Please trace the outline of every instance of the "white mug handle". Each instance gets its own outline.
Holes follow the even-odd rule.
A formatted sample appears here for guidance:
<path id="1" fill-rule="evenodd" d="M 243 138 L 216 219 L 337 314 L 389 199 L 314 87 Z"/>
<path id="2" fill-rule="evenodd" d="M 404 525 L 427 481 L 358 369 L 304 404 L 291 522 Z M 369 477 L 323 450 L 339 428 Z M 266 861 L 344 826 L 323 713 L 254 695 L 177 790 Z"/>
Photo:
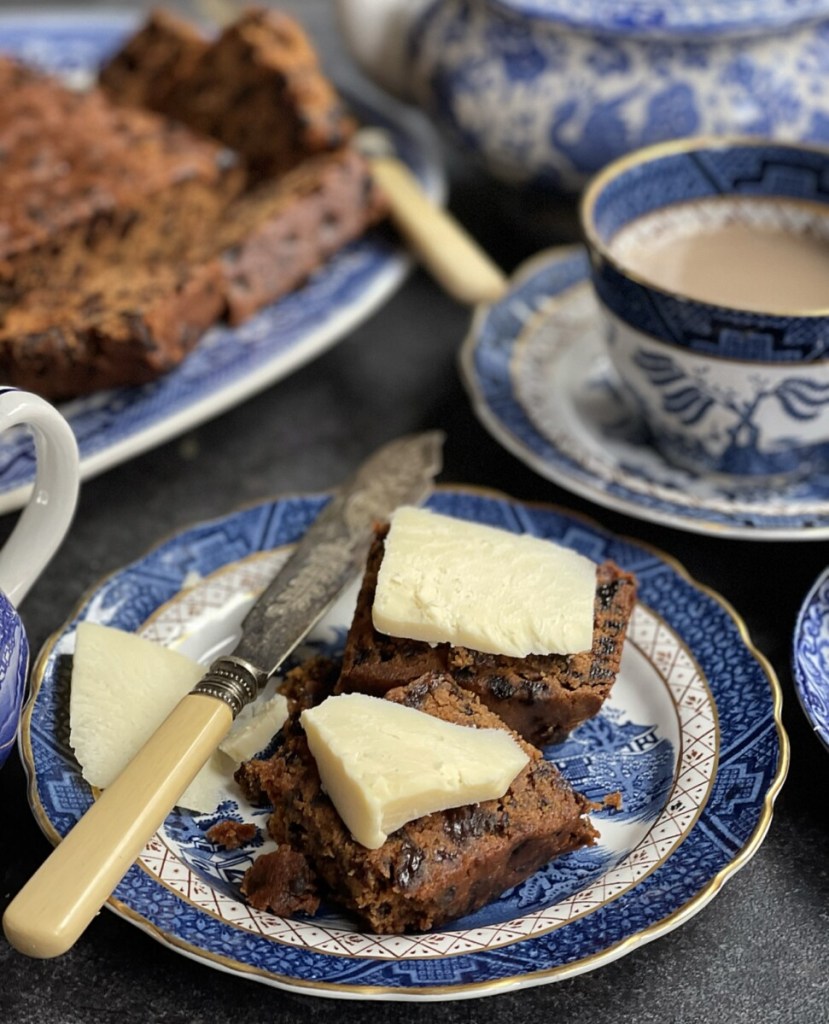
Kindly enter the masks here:
<path id="1" fill-rule="evenodd" d="M 14 606 L 18 605 L 53 556 L 67 532 L 75 510 L 79 487 L 79 459 L 77 443 L 69 425 L 53 406 L 36 395 L 11 388 L 0 388 L 0 432 L 18 425 L 27 426 L 35 438 L 36 470 L 33 490 L 11 534 L 0 551 L 0 588 Z"/>

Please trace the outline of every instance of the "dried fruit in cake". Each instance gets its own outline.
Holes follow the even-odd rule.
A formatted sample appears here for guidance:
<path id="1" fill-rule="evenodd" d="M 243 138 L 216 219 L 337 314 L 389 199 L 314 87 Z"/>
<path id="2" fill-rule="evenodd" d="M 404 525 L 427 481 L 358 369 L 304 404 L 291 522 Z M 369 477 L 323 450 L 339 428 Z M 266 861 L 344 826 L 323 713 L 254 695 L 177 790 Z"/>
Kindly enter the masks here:
<path id="1" fill-rule="evenodd" d="M 346 147 L 309 159 L 278 179 L 266 180 L 231 203 L 214 232 L 213 243 L 222 263 L 227 322 L 235 325 L 243 322 L 256 311 L 298 287 L 337 252 L 385 218 L 388 208 L 385 198 L 373 180 L 367 163 L 356 150 Z"/>
<path id="2" fill-rule="evenodd" d="M 487 653 L 464 646 L 391 636 L 377 631 L 373 621 L 373 606 L 388 528 L 383 526 L 373 542 L 343 656 L 343 668 L 336 692 L 361 692 L 380 695 L 427 672 L 447 673 L 461 686 L 470 691 L 524 738 L 539 746 L 562 740 L 576 726 L 597 713 L 607 698 L 618 673 L 627 627 L 636 600 L 635 578 L 608 560 L 596 568 L 591 648 L 570 654 L 530 654 L 524 657 Z M 502 573 L 511 573 L 511 564 L 504 563 Z M 526 600 L 533 601 L 536 596 L 528 590 Z"/>
<path id="3" fill-rule="evenodd" d="M 281 178 L 270 180 L 239 197 L 186 205 L 171 217 L 133 227 L 129 247 L 97 253 L 75 245 L 67 252 L 66 275 L 58 274 L 53 263 L 51 285 L 39 284 L 8 306 L 0 320 L 0 372 L 6 382 L 60 400 L 100 389 L 148 382 L 176 367 L 211 325 L 223 319 L 236 325 L 300 285 L 335 252 L 384 217 L 386 206 L 362 157 L 352 149 L 345 149 L 311 159 Z"/>
<path id="4" fill-rule="evenodd" d="M 89 275 L 82 289 L 34 289 L 8 310 L 0 328 L 0 375 L 5 382 L 56 400 L 107 388 L 148 382 L 176 367 L 225 308 L 222 271 L 218 259 L 198 266 L 165 264 L 157 267 L 135 267 L 127 274 L 119 267 Z"/>
<path id="5" fill-rule="evenodd" d="M 326 896 L 355 914 L 369 928 L 381 934 L 428 930 L 476 910 L 559 855 L 596 842 L 597 833 L 588 819 L 589 801 L 572 789 L 557 769 L 533 747 L 512 734 L 529 759 L 503 797 L 427 814 L 398 828 L 378 849 L 367 849 L 352 837 L 324 789 L 299 718 L 294 714 L 282 731 L 276 752 L 270 760 L 246 763 L 236 777 L 250 797 L 263 796 L 274 806 L 267 829 L 279 845 L 302 854 L 312 866 Z M 430 674 L 386 694 L 386 698 L 446 721 L 470 727 L 507 729 L 506 725 L 467 691 L 462 690 L 446 675 Z M 250 890 L 259 871 L 255 863 L 244 886 Z"/>

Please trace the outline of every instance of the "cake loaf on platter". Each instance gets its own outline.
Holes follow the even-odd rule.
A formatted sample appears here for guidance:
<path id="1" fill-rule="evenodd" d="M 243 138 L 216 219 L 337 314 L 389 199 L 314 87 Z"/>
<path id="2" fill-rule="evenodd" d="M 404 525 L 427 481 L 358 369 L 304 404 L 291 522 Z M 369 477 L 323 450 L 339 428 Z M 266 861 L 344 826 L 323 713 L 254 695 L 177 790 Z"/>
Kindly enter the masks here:
<path id="1" fill-rule="evenodd" d="M 297 21 L 275 10 L 246 11 L 212 43 L 178 16 L 157 11 L 101 69 L 100 86 L 80 92 L 11 58 L 0 58 L 0 171 L 5 185 L 0 199 L 0 372 L 4 381 L 58 401 L 106 388 L 146 383 L 176 367 L 214 322 L 238 324 L 298 287 L 337 252 L 386 216 L 387 205 L 362 156 L 347 144 L 354 125 L 334 87 L 325 77 L 308 37 Z"/>
<path id="2" fill-rule="evenodd" d="M 56 400 L 107 388 L 149 382 L 178 365 L 212 324 L 222 321 L 237 325 L 297 287 L 338 250 L 385 216 L 386 206 L 364 160 L 353 149 L 343 149 L 311 159 L 280 178 L 269 180 L 195 217 L 194 231 L 187 230 L 192 218 L 178 214 L 178 229 L 168 223 L 165 232 L 151 238 L 143 260 L 133 258 L 141 250 L 122 249 L 106 258 L 95 254 L 78 263 L 70 281 L 32 287 L 7 308 L 0 320 L 0 374 L 6 382 Z"/>

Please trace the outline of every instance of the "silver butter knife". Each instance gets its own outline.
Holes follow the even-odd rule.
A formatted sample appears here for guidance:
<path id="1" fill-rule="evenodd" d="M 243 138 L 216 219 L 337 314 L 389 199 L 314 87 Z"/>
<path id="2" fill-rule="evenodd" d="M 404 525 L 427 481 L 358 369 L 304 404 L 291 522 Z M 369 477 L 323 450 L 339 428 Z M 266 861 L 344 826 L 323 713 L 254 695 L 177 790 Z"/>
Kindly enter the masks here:
<path id="1" fill-rule="evenodd" d="M 376 523 L 385 521 L 398 506 L 423 501 L 441 465 L 442 433 L 435 431 L 395 440 L 374 453 L 330 500 L 245 618 L 240 641 L 230 654 L 217 658 L 194 689 L 178 705 L 119 776 L 82 817 L 7 907 L 2 926 L 11 945 L 29 956 L 44 958 L 56 956 L 72 947 L 228 730 L 238 712 L 255 698 L 263 684 L 307 634 L 348 582 L 358 574 L 365 560 Z"/>

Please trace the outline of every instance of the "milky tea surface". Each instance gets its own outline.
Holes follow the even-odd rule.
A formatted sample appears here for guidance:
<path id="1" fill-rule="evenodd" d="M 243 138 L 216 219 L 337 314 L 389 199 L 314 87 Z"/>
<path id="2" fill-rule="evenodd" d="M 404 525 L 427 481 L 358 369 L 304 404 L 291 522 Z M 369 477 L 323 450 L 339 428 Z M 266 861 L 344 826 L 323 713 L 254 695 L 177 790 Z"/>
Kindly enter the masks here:
<path id="1" fill-rule="evenodd" d="M 829 216 L 812 206 L 743 200 L 737 206 L 720 202 L 684 204 L 648 215 L 623 228 L 612 241 L 612 252 L 631 272 L 650 283 L 697 300 L 759 312 L 788 313 L 829 308 Z"/>

